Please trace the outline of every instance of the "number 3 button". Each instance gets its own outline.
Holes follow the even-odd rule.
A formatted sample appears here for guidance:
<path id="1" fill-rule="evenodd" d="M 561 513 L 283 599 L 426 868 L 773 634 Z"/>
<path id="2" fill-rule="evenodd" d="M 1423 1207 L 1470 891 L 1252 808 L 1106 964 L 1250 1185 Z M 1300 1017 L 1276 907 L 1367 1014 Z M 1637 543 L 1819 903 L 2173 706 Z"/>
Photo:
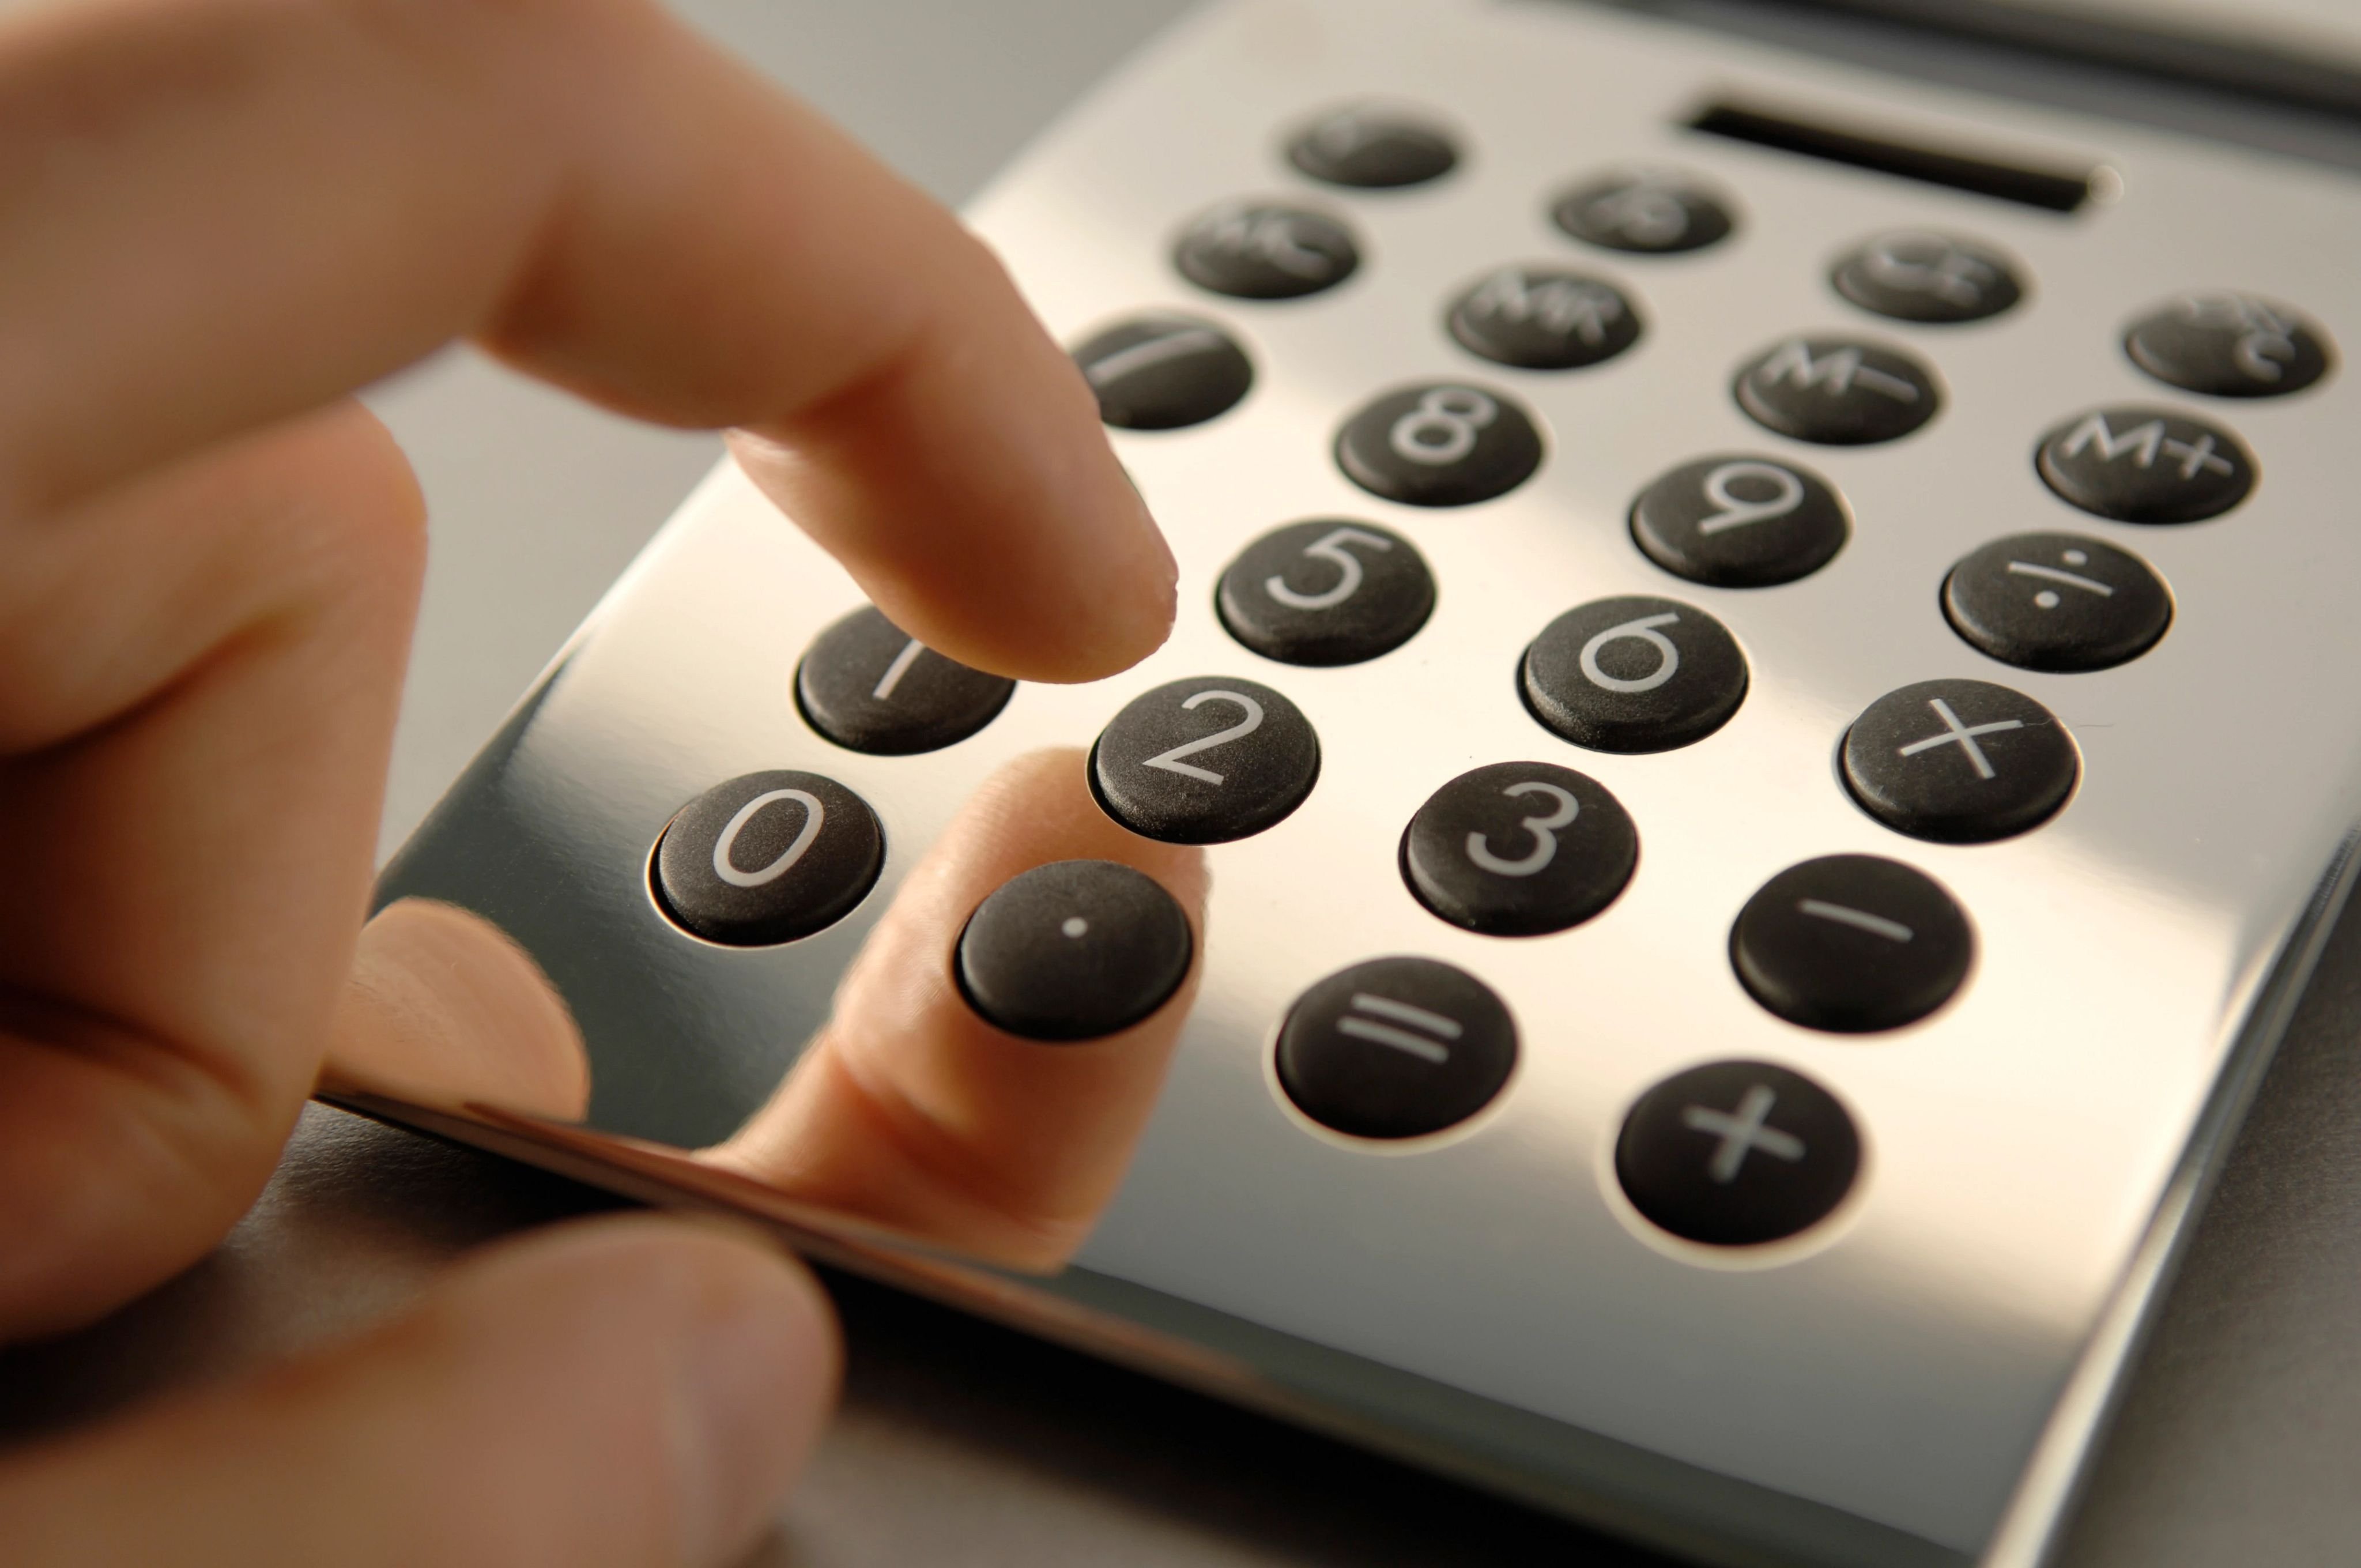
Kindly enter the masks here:
<path id="1" fill-rule="evenodd" d="M 1503 394 L 1457 383 L 1433 383 L 1400 389 L 1375 399 L 1345 422 L 1336 438 L 1338 465 L 1354 482 L 1382 499 L 1423 507 L 1456 507 L 1490 499 L 1520 485 L 1536 471 L 1543 457 L 1543 443 L 1531 415 Z"/>
<path id="2" fill-rule="evenodd" d="M 1321 761 L 1317 737 L 1301 711 L 1282 695 L 1257 683 L 1211 675 L 1170 683 L 1134 699 L 1110 722 L 1093 749 L 1089 772 L 1094 794 L 1110 816 L 1135 833 L 1172 843 L 1210 844 L 1245 838 L 1276 825 L 1302 803 L 1317 779 Z"/>
<path id="3" fill-rule="evenodd" d="M 1427 909 L 1450 924 L 1494 936 L 1533 936 L 1565 929 L 1590 918 L 1610 905 L 1631 880 L 1637 861 L 1639 839 L 1631 819 L 1609 792 L 1584 774 L 1543 762 L 1507 762 L 1478 768 L 1447 783 L 1416 813 L 1401 842 L 1401 868 L 1411 892 Z"/>
<path id="4" fill-rule="evenodd" d="M 1405 538 L 1371 524 L 1329 520 L 1297 523 L 1276 530 L 1254 543 L 1224 571 L 1217 594 L 1217 613 L 1237 641 L 1268 658 L 1301 665 L 1340 665 L 1373 659 L 1403 643 L 1424 624 L 1435 602 L 1434 580 L 1422 556 Z"/>

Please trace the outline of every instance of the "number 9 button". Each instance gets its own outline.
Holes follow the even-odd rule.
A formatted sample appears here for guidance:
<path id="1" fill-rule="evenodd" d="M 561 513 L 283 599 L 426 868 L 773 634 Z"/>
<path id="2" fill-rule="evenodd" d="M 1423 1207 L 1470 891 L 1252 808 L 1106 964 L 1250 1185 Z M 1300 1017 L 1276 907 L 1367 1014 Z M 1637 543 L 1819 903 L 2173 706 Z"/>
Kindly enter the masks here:
<path id="1" fill-rule="evenodd" d="M 1635 543 L 1658 566 L 1691 581 L 1715 587 L 1756 587 L 1788 583 L 1820 569 L 1845 546 L 1850 528 L 1844 505 L 1826 481 L 1808 471 L 1763 457 L 1722 455 L 1700 459 L 1670 470 L 1645 488 L 1634 502 L 1629 524 Z"/>
<path id="2" fill-rule="evenodd" d="M 1220 620 L 1240 643 L 1267 657 L 1299 665 L 1340 665 L 1373 659 L 1403 643 L 1425 623 L 1435 603 L 1435 583 L 1422 557 L 1405 538 L 1371 524 L 1323 519 L 1284 526 L 1257 540 L 1224 572 L 1215 602 Z"/>
<path id="3" fill-rule="evenodd" d="M 1406 830 L 1400 851 L 1402 873 L 1412 893 L 1426 908 L 1448 923 L 1493 936 L 1533 936 L 1566 929 L 1605 910 L 1628 884 L 1637 861 L 1639 839 L 1631 819 L 1610 793 L 1583 773 L 1545 763 L 1507 762 L 1478 768 L 1449 782 L 1422 806 Z"/>
<path id="4" fill-rule="evenodd" d="M 1104 729 L 1090 756 L 1090 779 L 1096 798 L 1113 818 L 1137 834 L 1171 843 L 1205 844 L 1230 841 L 1262 831 L 1286 817 L 1306 798 L 1319 774 L 1320 750 L 1316 735 L 1301 711 L 1282 695 L 1255 682 L 1206 675 L 1166 684 L 1128 703 Z"/>

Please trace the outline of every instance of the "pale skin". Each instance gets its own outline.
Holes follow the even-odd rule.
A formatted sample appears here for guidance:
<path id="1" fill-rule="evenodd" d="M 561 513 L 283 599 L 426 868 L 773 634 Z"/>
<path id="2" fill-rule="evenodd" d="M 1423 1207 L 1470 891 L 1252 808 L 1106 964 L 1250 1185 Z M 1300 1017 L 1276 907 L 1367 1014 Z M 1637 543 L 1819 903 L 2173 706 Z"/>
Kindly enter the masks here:
<path id="1" fill-rule="evenodd" d="M 0 35 L 0 1341 L 84 1324 L 203 1256 L 258 1193 L 324 1062 L 500 1054 L 552 1024 L 513 960 L 447 924 L 363 926 L 382 782 L 425 545 L 422 501 L 401 453 L 350 394 L 456 338 L 613 409 L 675 425 L 729 427 L 743 466 L 900 626 L 961 661 L 1028 680 L 1085 680 L 1125 669 L 1161 641 L 1173 614 L 1172 559 L 1106 446 L 1087 388 L 978 242 L 818 117 L 676 27 L 648 0 L 82 0 L 12 12 Z M 741 1553 L 793 1485 L 833 1397 L 835 1331 L 811 1277 L 751 1234 L 643 1215 L 551 1230 L 465 1262 L 417 1308 L 357 1343 L 0 1458 L 0 1560 L 27 1568 L 103 1563 L 708 1564 Z M 1091 807 L 1071 753 L 1046 753 L 994 780 L 887 916 L 811 1063 L 735 1146 L 708 1156 L 917 1229 L 964 1227 L 1052 1260 L 1111 1189 L 1183 1008 L 1044 1068 L 962 1013 L 939 965 L 974 899 L 1026 864 L 1084 854 L 1128 860 L 1199 908 L 1200 860 L 1118 833 Z M 1064 1162 L 1018 1166 L 1043 1104 L 1072 1138 Z M 562 1041 L 525 1079 L 569 1093 Z"/>

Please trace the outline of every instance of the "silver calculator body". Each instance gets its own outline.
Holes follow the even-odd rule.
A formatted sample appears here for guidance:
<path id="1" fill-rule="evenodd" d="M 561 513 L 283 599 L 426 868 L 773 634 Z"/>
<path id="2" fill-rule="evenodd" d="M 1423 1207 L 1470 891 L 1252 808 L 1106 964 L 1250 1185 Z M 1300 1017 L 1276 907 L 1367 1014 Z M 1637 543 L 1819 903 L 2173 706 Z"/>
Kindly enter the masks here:
<path id="1" fill-rule="evenodd" d="M 2361 762 L 2353 387 L 2334 369 L 2297 396 L 2222 399 L 2160 385 L 2124 352 L 2125 325 L 2158 302 L 2223 289 L 2297 303 L 2331 343 L 2361 344 L 2352 286 L 2361 191 L 2323 169 L 1893 78 L 1609 11 L 1482 0 L 1221 0 L 1104 83 L 971 209 L 1053 332 L 1067 342 L 1152 310 L 1215 323 L 1251 359 L 1254 386 L 1230 412 L 1185 429 L 1111 433 L 1180 558 L 1181 615 L 1169 645 L 1134 671 L 1090 686 L 1025 686 L 973 737 L 926 755 L 874 756 L 834 746 L 800 717 L 789 683 L 813 636 L 862 602 L 849 578 L 725 464 L 685 503 L 387 873 L 382 896 L 427 895 L 483 913 L 535 956 L 583 1028 L 593 1094 L 581 1127 L 356 1091 L 354 1103 L 653 1198 L 698 1199 L 642 1154 L 723 1140 L 778 1086 L 900 876 L 991 767 L 1042 745 L 1087 745 L 1128 701 L 1170 679 L 1220 674 L 1283 691 L 1319 736 L 1317 784 L 1277 827 L 1213 849 L 1202 991 L 1128 1177 L 1071 1266 L 1038 1277 L 803 1223 L 818 1250 L 952 1300 L 1706 1560 L 1806 1564 L 2032 1563 L 2040 1556 L 2203 1185 L 2345 894 Z M 1619 1133 L 1650 1088 L 1701 1063 L 1778 1063 L 1833 1093 L 1859 1130 L 1859 1171 L 1831 1213 L 1788 1240 L 1746 1248 L 1684 1242 L 1637 1212 L 1616 1174 Z M 1322 976 L 1394 953 L 1433 957 L 1483 979 L 1516 1019 L 1515 1068 L 1483 1110 L 1443 1133 L 1389 1143 L 1338 1135 L 1299 1111 L 1275 1076 L 1279 1021 Z M 1971 972 L 1932 1016 L 1879 1034 L 1829 1034 L 1774 1016 L 1732 971 L 1731 924 L 1765 882 L 1799 861 L 1852 852 L 1902 861 L 1950 891 L 1975 934 Z M 1524 759 L 1581 770 L 1622 802 L 1639 833 L 1637 870 L 1606 912 L 1554 936 L 1503 938 L 1438 920 L 1404 890 L 1403 828 L 1443 783 L 1482 764 Z M 736 948 L 687 939 L 649 894 L 650 850 L 676 811 L 719 781 L 768 768 L 825 773 L 874 807 L 887 845 L 876 890 L 835 926 L 785 946 Z M 2070 800 L 2038 828 L 1989 843 L 1901 835 L 1863 809 L 1840 776 L 1848 727 L 1888 692 L 1938 678 L 1999 681 L 2056 714 L 2080 762 Z M 1582 750 L 1541 726 L 1517 694 L 1522 651 L 1563 611 L 1612 595 L 1662 596 L 1707 609 L 1741 648 L 1752 681 L 1735 715 L 1696 744 L 1636 755 Z M 1334 668 L 1280 664 L 1242 647 L 1213 610 L 1216 577 L 1258 535 L 1303 519 L 1367 520 L 1416 543 L 1436 584 L 1432 617 L 1393 652 Z M 2170 587 L 2170 630 L 2139 657 L 2097 672 L 2011 668 L 1964 641 L 1938 603 L 1953 564 L 2000 537 L 2052 528 L 2136 552 Z M 1832 560 L 1779 587 L 1683 581 L 1634 545 L 1633 498 L 1680 464 L 1721 452 L 1806 466 L 1840 494 L 1850 532 Z M 2043 482 L 2034 454 L 2060 421 L 2114 404 L 2184 411 L 2234 432 L 2252 455 L 2253 493 L 2212 521 L 2153 527 L 2078 512 Z M 1497 499 L 1445 510 L 1386 500 L 1339 469 L 1338 428 L 1373 396 L 1424 381 L 1505 391 L 1541 432 L 1538 469 Z M 1786 339 L 1822 333 L 1898 346 L 1935 372 L 1940 412 L 1902 440 L 1813 445 L 1764 428 L 1732 398 L 1733 376 Z M 1526 370 L 1473 357 L 1443 326 L 1447 305 L 1492 269 L 1557 262 L 1613 282 L 1644 325 L 1631 351 L 1579 370 Z M 1191 285 L 1172 260 L 1185 225 L 1225 203 L 1268 200 L 1334 217 L 1358 241 L 1354 275 L 1300 300 L 1231 299 Z M 1902 228 L 1973 236 L 2017 263 L 2025 298 L 1990 320 L 1930 325 L 1864 313 L 1828 282 L 1849 246 Z M 1730 103 L 2090 181 L 2090 199 L 2064 213 L 1693 129 L 1701 107 Z M 1725 243 L 1675 255 L 1588 247 L 1551 222 L 1552 199 L 1587 175 L 1675 169 L 1725 196 L 1736 222 Z M 1323 185 L 1287 161 L 1286 140 L 1314 116 L 1359 103 L 1405 106 L 1447 129 L 1459 159 L 1447 177 L 1392 191 Z"/>

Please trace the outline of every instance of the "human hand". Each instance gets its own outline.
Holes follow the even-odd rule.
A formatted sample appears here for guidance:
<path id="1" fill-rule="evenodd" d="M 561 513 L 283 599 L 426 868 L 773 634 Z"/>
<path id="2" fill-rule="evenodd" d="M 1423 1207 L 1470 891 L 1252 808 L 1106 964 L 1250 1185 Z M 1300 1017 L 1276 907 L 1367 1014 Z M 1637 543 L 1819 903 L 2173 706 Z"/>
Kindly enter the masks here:
<path id="1" fill-rule="evenodd" d="M 976 241 L 826 126 L 676 28 L 645 0 L 95 0 L 16 15 L 0 32 L 0 855 L 13 896 L 0 909 L 0 1340 L 57 1332 L 95 1317 L 201 1256 L 258 1192 L 312 1083 L 351 971 L 424 536 L 407 465 L 350 391 L 460 336 L 609 407 L 673 424 L 740 426 L 741 461 L 899 624 L 954 658 L 1025 679 L 1089 679 L 1144 656 L 1170 623 L 1172 564 L 1100 435 L 1088 390 Z M 419 1310 L 357 1344 L 0 1461 L 0 1559 L 31 1567 L 115 1562 L 722 1563 L 748 1541 L 808 1451 L 834 1379 L 832 1331 L 809 1277 L 744 1236 L 644 1216 L 547 1233 L 463 1267 Z"/>

